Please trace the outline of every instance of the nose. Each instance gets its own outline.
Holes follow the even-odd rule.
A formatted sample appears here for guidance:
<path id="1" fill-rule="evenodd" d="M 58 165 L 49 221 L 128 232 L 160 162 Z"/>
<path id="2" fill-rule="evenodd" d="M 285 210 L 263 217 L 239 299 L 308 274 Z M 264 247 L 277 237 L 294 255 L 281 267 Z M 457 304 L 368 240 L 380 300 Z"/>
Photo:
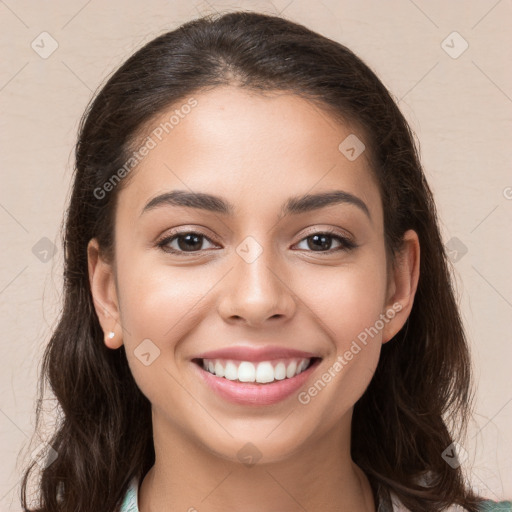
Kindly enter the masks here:
<path id="1" fill-rule="evenodd" d="M 237 322 L 253 327 L 263 327 L 268 320 L 284 322 L 292 318 L 295 313 L 296 307 L 295 295 L 291 287 L 291 280 L 283 265 L 270 250 L 263 249 L 262 253 L 253 261 L 247 260 L 235 253 L 234 258 L 234 266 L 223 281 L 223 286 L 218 308 L 219 313 L 226 322 Z"/>

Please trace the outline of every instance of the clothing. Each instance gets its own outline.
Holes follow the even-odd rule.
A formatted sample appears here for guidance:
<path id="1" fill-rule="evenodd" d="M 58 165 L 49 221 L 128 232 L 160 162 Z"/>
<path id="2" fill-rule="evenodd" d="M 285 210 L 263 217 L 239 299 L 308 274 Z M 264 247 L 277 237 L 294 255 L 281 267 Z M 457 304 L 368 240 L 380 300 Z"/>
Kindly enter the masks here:
<path id="1" fill-rule="evenodd" d="M 138 503 L 138 489 L 139 485 L 137 479 L 133 477 L 128 490 L 125 496 L 121 507 L 120 512 L 139 512 Z M 481 506 L 481 512 L 512 512 L 512 502 L 510 501 L 495 502 L 490 500 L 484 501 Z M 393 512 L 407 512 L 407 510 L 394 496 L 393 501 L 394 505 L 393 508 Z M 456 509 L 461 510 L 460 507 Z M 453 507 L 455 512 L 455 507 Z"/>
<path id="2" fill-rule="evenodd" d="M 139 484 L 136 478 L 133 478 L 123 500 L 120 510 L 120 512 L 139 512 L 138 503 L 138 490 Z"/>

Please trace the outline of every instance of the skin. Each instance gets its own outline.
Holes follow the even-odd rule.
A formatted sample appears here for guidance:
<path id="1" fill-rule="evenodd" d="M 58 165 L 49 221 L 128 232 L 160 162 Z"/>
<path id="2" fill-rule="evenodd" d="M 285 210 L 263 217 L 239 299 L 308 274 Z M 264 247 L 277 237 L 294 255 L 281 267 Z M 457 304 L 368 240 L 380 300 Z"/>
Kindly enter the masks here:
<path id="1" fill-rule="evenodd" d="M 104 341 L 111 350 L 125 345 L 128 362 L 136 382 L 151 403 L 156 462 L 143 480 L 139 493 L 140 512 L 161 510 L 215 512 L 234 510 L 246 512 L 376 510 L 367 477 L 350 457 L 352 408 L 368 386 L 378 362 L 382 344 L 391 340 L 404 324 L 412 307 L 419 274 L 419 243 L 415 231 L 405 232 L 403 248 L 393 267 L 385 255 L 382 200 L 364 154 L 350 162 L 337 147 L 352 132 L 364 141 L 363 133 L 333 120 L 327 113 L 296 95 L 281 93 L 260 95 L 230 85 L 194 95 L 199 104 L 143 159 L 120 194 L 116 218 L 116 264 L 103 260 L 95 238 L 88 245 L 90 282 L 97 313 L 104 332 L 114 331 L 115 336 Z M 255 346 L 276 345 L 310 351 L 323 358 L 304 390 L 324 374 L 360 334 L 395 304 L 402 308 L 306 406 L 298 402 L 296 394 L 277 404 L 255 408 L 229 403 L 212 392 L 196 376 L 191 358 L 202 352 L 243 343 Z M 216 194 L 236 206 L 234 217 L 184 207 L 164 206 L 139 215 L 146 203 L 158 194 L 176 189 Z M 339 204 L 303 214 L 279 217 L 280 208 L 290 196 L 341 189 L 360 198 L 367 205 L 371 218 L 353 204 Z M 205 235 L 198 250 L 186 252 L 186 241 L 168 243 L 184 256 L 166 253 L 155 243 L 175 227 Z M 354 250 L 313 249 L 307 238 L 330 227 L 359 244 Z M 235 250 L 248 235 L 256 239 L 264 252 L 249 264 Z M 161 353 L 149 366 L 143 365 L 133 351 L 148 337 Z M 263 456 L 250 468 L 240 462 L 237 452 L 250 441 Z M 154 127 L 168 118 L 175 106 L 155 120 Z M 341 246 L 334 237 L 330 239 L 332 249 Z"/>

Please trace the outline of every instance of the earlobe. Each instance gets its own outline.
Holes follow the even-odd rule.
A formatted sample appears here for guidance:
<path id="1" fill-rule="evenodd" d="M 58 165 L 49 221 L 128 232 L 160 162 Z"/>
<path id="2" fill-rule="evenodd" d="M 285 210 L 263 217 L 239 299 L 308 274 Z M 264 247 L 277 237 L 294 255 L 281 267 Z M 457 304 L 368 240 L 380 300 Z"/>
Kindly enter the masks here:
<path id="1" fill-rule="evenodd" d="M 112 349 L 118 349 L 122 344 L 122 334 L 114 276 L 112 265 L 102 259 L 97 240 L 95 238 L 90 240 L 87 249 L 89 281 L 95 310 L 101 326 L 105 334 L 105 345 Z"/>
<path id="2" fill-rule="evenodd" d="M 395 261 L 392 267 L 391 272 L 388 291 L 388 299 L 386 303 L 386 311 L 383 312 L 389 319 L 383 330 L 382 342 L 384 343 L 392 339 L 401 329 L 409 316 L 412 309 L 419 279 L 420 257 L 420 246 L 418 236 L 414 230 L 409 230 L 404 233 L 402 246 L 400 251 L 395 257 Z"/>

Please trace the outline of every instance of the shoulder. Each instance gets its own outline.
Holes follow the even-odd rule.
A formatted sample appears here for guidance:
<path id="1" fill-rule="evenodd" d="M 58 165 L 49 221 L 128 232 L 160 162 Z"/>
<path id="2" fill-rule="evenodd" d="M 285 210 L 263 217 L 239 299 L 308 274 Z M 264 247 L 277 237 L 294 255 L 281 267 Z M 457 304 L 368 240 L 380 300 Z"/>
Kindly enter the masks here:
<path id="1" fill-rule="evenodd" d="M 138 480 L 135 478 L 133 478 L 130 483 L 130 485 L 125 495 L 119 512 L 139 512 L 138 505 Z"/>
<path id="2" fill-rule="evenodd" d="M 133 478 L 123 500 L 120 510 L 120 512 L 139 512 L 138 505 L 138 479 Z M 486 500 L 480 504 L 479 511 L 482 512 L 512 512 L 512 501 L 502 501 L 498 502 L 490 500 Z M 406 512 L 406 510 L 397 498 L 398 497 L 392 495 L 393 509 L 394 512 Z M 462 510 L 460 507 L 450 507 L 454 512 Z"/>
<path id="3" fill-rule="evenodd" d="M 512 501 L 503 501 L 497 502 L 490 500 L 486 500 L 480 504 L 480 512 L 512 512 Z"/>
<path id="4" fill-rule="evenodd" d="M 498 502 L 490 500 L 486 500 L 481 502 L 479 506 L 479 512 L 512 512 L 512 501 L 502 501 Z M 401 502 L 395 494 L 392 491 L 390 494 L 392 502 L 392 512 L 410 512 Z M 466 509 L 461 507 L 457 505 L 453 505 L 448 507 L 445 512 L 466 512 Z"/>

